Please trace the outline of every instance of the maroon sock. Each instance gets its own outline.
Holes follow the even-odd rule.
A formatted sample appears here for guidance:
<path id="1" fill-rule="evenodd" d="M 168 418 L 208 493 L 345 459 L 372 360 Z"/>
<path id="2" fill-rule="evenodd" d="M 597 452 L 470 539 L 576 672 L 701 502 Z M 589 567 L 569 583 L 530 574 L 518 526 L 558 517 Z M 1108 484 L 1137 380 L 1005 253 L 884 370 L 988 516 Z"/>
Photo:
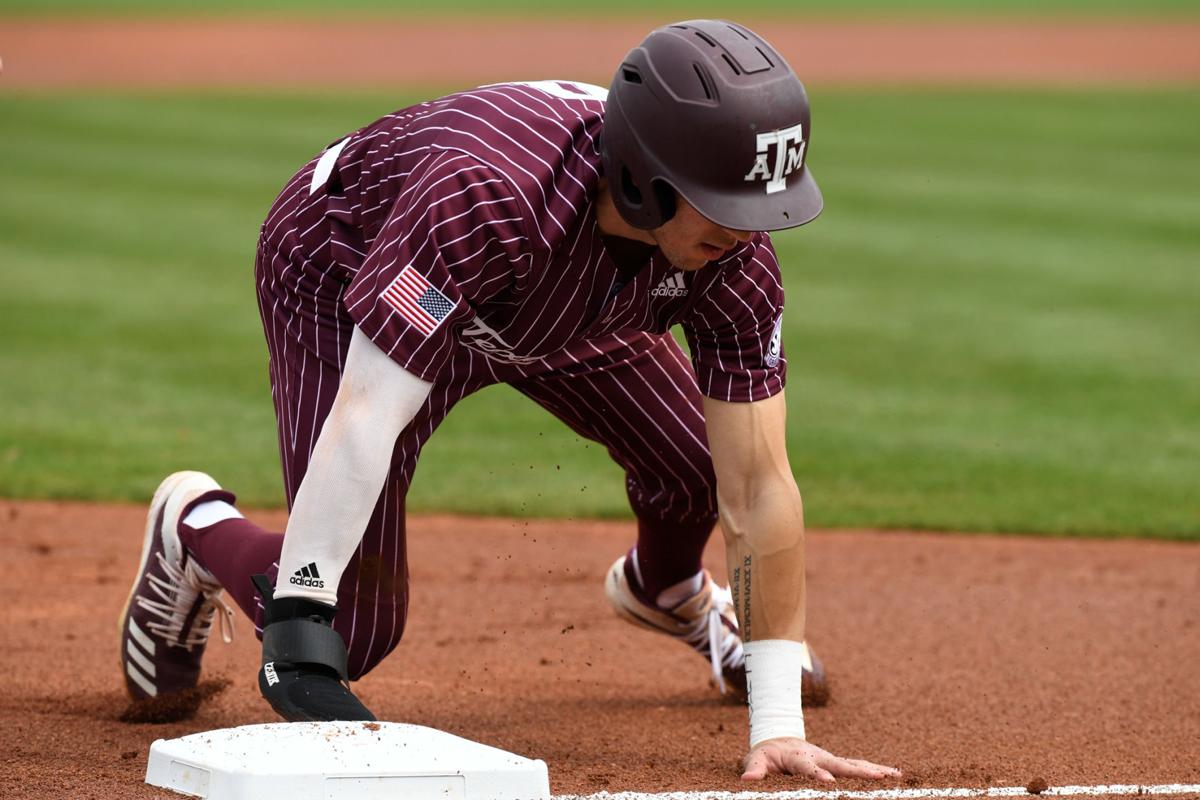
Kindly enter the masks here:
<path id="1" fill-rule="evenodd" d="M 252 621 L 257 617 L 258 594 L 251 582 L 251 575 L 266 574 L 280 556 L 283 538 L 280 533 L 268 531 L 243 518 L 235 518 L 221 521 L 203 528 L 193 528 L 181 522 L 179 532 L 183 545 L 201 566 L 215 576 L 229 595 Z M 224 500 L 232 503 L 232 495 L 218 496 L 214 493 L 208 493 L 190 504 L 181 516 L 182 521 L 194 505 L 211 500 Z"/>
<path id="2" fill-rule="evenodd" d="M 702 567 L 702 554 L 706 543 L 714 527 L 711 522 L 688 526 L 639 519 L 639 532 L 637 546 L 637 559 L 644 591 L 649 598 L 655 598 L 664 590 L 696 574 Z"/>

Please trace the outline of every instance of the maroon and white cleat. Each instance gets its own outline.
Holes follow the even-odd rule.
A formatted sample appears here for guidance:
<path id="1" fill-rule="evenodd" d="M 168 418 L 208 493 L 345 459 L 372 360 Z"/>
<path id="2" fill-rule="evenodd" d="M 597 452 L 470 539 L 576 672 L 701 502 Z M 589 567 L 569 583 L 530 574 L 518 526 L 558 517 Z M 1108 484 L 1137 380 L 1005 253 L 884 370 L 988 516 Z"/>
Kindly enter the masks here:
<path id="1" fill-rule="evenodd" d="M 226 642 L 232 641 L 232 609 L 223 601 L 221 584 L 189 556 L 177 533 L 182 512 L 193 500 L 222 488 L 205 473 L 185 471 L 169 475 L 156 490 L 148 511 L 140 567 L 120 618 L 120 663 L 127 691 L 134 700 L 144 700 L 193 688 L 198 684 L 202 656 L 214 624 L 216 613 L 220 610 L 222 634 Z"/>
<path id="2" fill-rule="evenodd" d="M 605 592 L 617 615 L 635 625 L 670 636 L 683 642 L 709 661 L 712 669 L 712 681 L 724 695 L 730 686 L 743 699 L 746 695 L 745 657 L 729 588 L 717 585 L 706 570 L 702 573 L 699 591 L 668 607 L 661 607 L 642 590 L 635 562 L 623 555 L 609 569 L 605 583 Z M 828 701 L 829 691 L 823 665 L 806 643 L 806 660 L 801 678 L 803 704 L 807 706 L 822 706 Z"/>

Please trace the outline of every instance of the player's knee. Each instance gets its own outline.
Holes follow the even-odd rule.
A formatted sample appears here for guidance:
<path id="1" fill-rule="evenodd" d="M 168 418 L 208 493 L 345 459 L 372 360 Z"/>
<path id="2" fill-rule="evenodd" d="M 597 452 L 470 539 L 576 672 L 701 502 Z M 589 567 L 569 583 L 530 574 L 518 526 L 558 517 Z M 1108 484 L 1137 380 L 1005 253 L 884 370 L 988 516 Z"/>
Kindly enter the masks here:
<path id="1" fill-rule="evenodd" d="M 641 488 L 650 502 L 693 508 L 700 513 L 710 514 L 715 519 L 717 506 L 716 493 L 716 477 L 709 448 L 701 433 L 691 432 L 672 437 L 670 448 L 660 452 L 658 460 L 648 465 L 635 466 L 627 472 L 630 493 L 636 487 Z"/>
<path id="2" fill-rule="evenodd" d="M 718 515 L 715 480 L 711 484 L 701 481 L 691 484 L 682 482 L 670 484 L 659 483 L 648 486 L 630 474 L 627 478 L 626 487 L 631 506 L 639 518 L 652 520 L 677 526 L 692 527 L 712 526 L 716 523 Z"/>

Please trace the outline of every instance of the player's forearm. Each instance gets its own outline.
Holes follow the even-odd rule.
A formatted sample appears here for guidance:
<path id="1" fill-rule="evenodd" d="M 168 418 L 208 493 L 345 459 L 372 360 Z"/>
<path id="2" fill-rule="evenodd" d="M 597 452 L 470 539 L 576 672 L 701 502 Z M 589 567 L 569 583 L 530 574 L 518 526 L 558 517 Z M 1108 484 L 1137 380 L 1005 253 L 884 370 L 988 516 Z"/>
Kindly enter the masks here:
<path id="1" fill-rule="evenodd" d="M 387 432 L 370 431 L 350 414 L 336 417 L 332 412 L 312 454 L 306 475 L 297 493 L 289 519 L 281 557 L 276 596 L 303 596 L 336 606 L 336 592 L 340 577 L 358 544 L 375 506 L 387 474 L 392 448 L 380 446 L 377 436 L 385 436 Z M 308 577 L 313 564 L 317 565 L 317 577 Z"/>
<path id="2" fill-rule="evenodd" d="M 732 403 L 705 398 L 704 407 L 717 484 L 718 506 L 725 537 L 731 584 L 744 640 L 769 639 L 803 640 L 804 630 L 804 538 L 802 501 L 787 458 L 785 397 L 781 394 L 754 403 Z"/>
<path id="3" fill-rule="evenodd" d="M 732 591 L 745 649 L 747 682 L 751 700 L 750 739 L 752 748 L 771 739 L 805 736 L 801 697 L 804 648 L 805 586 L 804 534 L 802 501 L 791 472 L 786 450 L 786 405 L 782 394 L 761 401 L 741 404 L 706 399 L 705 412 L 716 475 L 719 511 L 725 536 Z"/>
<path id="4" fill-rule="evenodd" d="M 803 511 L 800 493 L 790 476 L 768 475 L 753 482 L 731 502 L 722 498 L 720 484 L 718 490 L 722 528 L 724 532 L 731 587 L 744 641 L 775 639 L 803 641 L 805 630 L 805 567 Z"/>
<path id="5" fill-rule="evenodd" d="M 748 688 L 750 695 L 750 747 L 772 739 L 806 737 L 802 707 L 802 679 L 805 656 L 805 569 L 802 505 L 800 495 L 789 475 L 786 480 L 771 480 L 750 496 L 752 502 L 738 507 L 723 506 L 721 514 L 730 568 L 731 587 L 744 641 Z"/>
<path id="6" fill-rule="evenodd" d="M 307 470 L 293 504 L 281 555 L 276 597 L 301 596 L 335 605 L 339 578 L 359 544 L 387 478 L 395 440 L 416 415 L 428 396 L 431 385 L 405 372 L 355 329 L 338 394 L 317 440 Z M 312 577 L 314 563 L 317 575 Z"/>

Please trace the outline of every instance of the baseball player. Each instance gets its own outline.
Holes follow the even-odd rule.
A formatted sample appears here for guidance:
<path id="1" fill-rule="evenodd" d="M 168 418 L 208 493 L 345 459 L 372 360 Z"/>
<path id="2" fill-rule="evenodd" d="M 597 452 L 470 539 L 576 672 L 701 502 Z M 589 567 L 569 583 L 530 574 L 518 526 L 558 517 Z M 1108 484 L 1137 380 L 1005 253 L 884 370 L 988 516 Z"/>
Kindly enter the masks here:
<path id="1" fill-rule="evenodd" d="M 783 286 L 768 231 L 801 225 L 818 216 L 823 200 L 805 161 L 811 130 L 805 89 L 775 48 L 743 26 L 702 19 L 655 29 L 620 65 L 609 89 L 555 80 L 485 86 L 397 111 L 331 144 L 287 183 L 263 225 L 256 258 L 257 294 L 270 356 L 270 376 L 290 518 L 283 538 L 244 519 L 231 494 L 202 472 L 175 473 L 161 484 L 150 505 L 139 572 L 122 619 L 122 670 L 135 700 L 186 690 L 197 683 L 202 653 L 219 611 L 222 624 L 232 615 L 222 589 L 255 621 L 264 645 L 258 686 L 273 708 L 288 720 L 374 719 L 349 688 L 393 649 L 403 635 L 408 599 L 404 502 L 421 448 L 458 399 L 503 381 L 609 452 L 625 471 L 627 493 L 638 522 L 637 542 L 606 574 L 605 592 L 620 616 L 685 642 L 708 660 L 717 683 L 748 691 L 751 711 L 745 779 L 782 771 L 820 779 L 898 777 L 894 768 L 834 756 L 805 740 L 802 682 L 814 700 L 825 692 L 823 671 L 804 642 L 805 583 L 802 508 L 785 449 Z M 717 587 L 701 566 L 701 553 L 719 515 L 725 538 L 732 587 Z M 667 330 L 680 323 L 691 350 L 690 362 Z"/>

